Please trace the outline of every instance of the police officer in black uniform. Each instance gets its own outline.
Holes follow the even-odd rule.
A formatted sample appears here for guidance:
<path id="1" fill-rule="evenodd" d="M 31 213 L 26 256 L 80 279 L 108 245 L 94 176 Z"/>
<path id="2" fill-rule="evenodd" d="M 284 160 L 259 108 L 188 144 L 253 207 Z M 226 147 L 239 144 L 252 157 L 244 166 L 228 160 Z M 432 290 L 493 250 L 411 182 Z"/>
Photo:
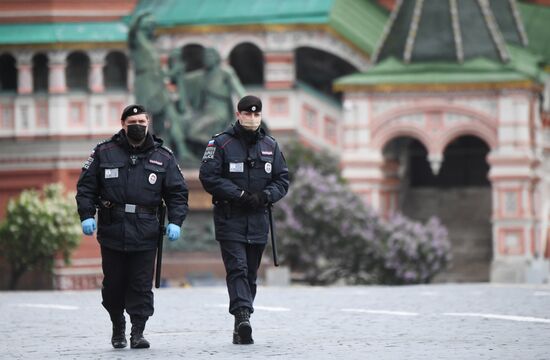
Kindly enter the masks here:
<path id="1" fill-rule="evenodd" d="M 108 312 L 113 323 L 112 344 L 115 348 L 126 348 L 124 309 L 130 316 L 132 325 L 130 343 L 131 348 L 149 348 L 150 344 L 143 336 L 146 321 L 154 312 L 152 285 L 156 248 L 160 229 L 158 215 L 159 206 L 164 199 L 167 207 L 169 223 L 166 230 L 169 240 L 179 239 L 180 229 L 188 210 L 188 190 L 182 173 L 171 150 L 162 146 L 163 141 L 147 132 L 151 125 L 146 111 L 141 105 L 130 105 L 124 109 L 121 118 L 122 129 L 110 139 L 97 145 L 83 167 L 77 186 L 76 200 L 84 234 L 91 236 L 96 229 L 95 214 L 98 207 L 97 238 L 101 246 L 103 275 L 102 303 Z"/>
<path id="2" fill-rule="evenodd" d="M 222 256 L 226 271 L 226 279 L 230 301 L 229 312 L 236 317 L 232 340 L 234 344 L 253 344 L 252 329 L 250 323 L 250 314 L 254 311 L 253 304 L 256 292 L 257 273 L 267 240 L 269 227 L 267 207 L 284 197 L 289 187 L 288 169 L 284 158 L 275 139 L 267 134 L 260 128 L 262 104 L 259 98 L 250 95 L 244 97 L 238 102 L 236 114 L 238 121 L 222 133 L 215 136 L 209 142 L 204 153 L 199 177 L 205 190 L 211 194 L 214 208 L 215 235 L 220 244 Z"/>

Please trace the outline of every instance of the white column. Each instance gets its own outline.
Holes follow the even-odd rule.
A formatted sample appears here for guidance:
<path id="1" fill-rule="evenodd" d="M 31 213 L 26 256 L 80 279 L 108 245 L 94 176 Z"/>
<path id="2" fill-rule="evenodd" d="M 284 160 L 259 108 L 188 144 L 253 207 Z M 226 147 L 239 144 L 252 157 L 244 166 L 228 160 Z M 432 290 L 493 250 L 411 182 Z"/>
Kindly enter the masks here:
<path id="1" fill-rule="evenodd" d="M 65 72 L 67 64 L 66 57 L 67 59 L 67 51 L 55 51 L 48 53 L 49 59 L 48 65 L 49 67 L 49 93 L 54 94 L 59 94 L 66 93 L 67 89 L 66 78 Z"/>
<path id="2" fill-rule="evenodd" d="M 16 54 L 18 74 L 18 94 L 28 94 L 32 93 L 33 89 L 32 66 L 32 58 L 33 54 L 29 51 L 23 51 Z"/>
<path id="3" fill-rule="evenodd" d="M 285 89 L 292 88 L 295 82 L 295 66 L 294 51 L 285 51 L 283 52 L 268 52 L 264 54 L 265 62 L 264 75 L 265 87 L 269 89 Z"/>
<path id="4" fill-rule="evenodd" d="M 539 178 L 538 174 L 540 163 L 530 129 L 532 125 L 530 119 L 534 111 L 538 111 L 538 102 L 531 101 L 535 94 L 517 91 L 501 95 L 499 102 L 499 113 L 498 148 L 492 150 L 487 160 L 491 166 L 489 176 L 492 184 L 493 208 L 492 220 L 493 224 L 493 261 L 491 265 L 491 282 L 538 282 L 535 278 L 539 277 L 538 272 L 534 267 L 537 251 L 537 242 L 536 191 Z"/>
<path id="5" fill-rule="evenodd" d="M 89 83 L 90 89 L 92 93 L 103 93 L 105 89 L 104 80 L 103 69 L 105 65 L 105 61 L 106 51 L 101 50 L 99 51 L 94 51 L 89 53 L 90 58 L 91 62 L 91 66 L 89 76 Z"/>

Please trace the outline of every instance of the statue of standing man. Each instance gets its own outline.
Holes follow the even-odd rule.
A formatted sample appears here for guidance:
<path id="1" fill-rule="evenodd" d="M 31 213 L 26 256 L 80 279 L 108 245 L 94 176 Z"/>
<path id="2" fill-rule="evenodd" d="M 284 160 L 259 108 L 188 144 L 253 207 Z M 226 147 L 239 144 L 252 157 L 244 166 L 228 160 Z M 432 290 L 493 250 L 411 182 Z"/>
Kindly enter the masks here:
<path id="1" fill-rule="evenodd" d="M 239 79 L 231 67 L 222 66 L 219 53 L 213 48 L 205 48 L 203 59 L 203 68 L 186 73 L 186 65 L 178 49 L 174 49 L 170 55 L 171 70 L 167 73 L 162 70 L 157 52 L 154 46 L 154 31 L 156 23 L 151 13 L 146 12 L 138 15 L 133 19 L 129 27 L 128 43 L 135 73 L 134 91 L 136 100 L 151 112 L 155 134 L 163 137 L 174 150 L 179 160 L 185 162 L 198 162 L 204 150 L 204 146 L 213 135 L 223 131 L 234 121 L 233 97 L 240 98 L 245 95 L 245 91 Z M 167 77 L 171 79 L 176 85 L 179 98 L 174 102 L 166 86 Z"/>
<path id="2" fill-rule="evenodd" d="M 179 160 L 188 157 L 191 153 L 186 149 L 183 119 L 183 114 L 178 112 L 171 98 L 165 83 L 165 75 L 161 67 L 157 51 L 154 46 L 154 31 L 156 24 L 152 14 L 148 12 L 144 12 L 137 15 L 129 25 L 128 44 L 134 68 L 134 91 L 136 102 L 148 109 L 152 116 L 154 133 L 159 136 L 163 137 L 174 150 Z"/>
<path id="3" fill-rule="evenodd" d="M 234 102 L 232 97 L 240 98 L 245 95 L 245 90 L 239 79 L 231 67 L 222 66 L 219 53 L 213 48 L 205 48 L 203 59 L 203 68 L 185 74 L 183 81 L 179 82 L 184 84 L 184 92 L 192 112 L 186 112 L 185 120 L 186 124 L 187 144 L 199 159 L 204 150 L 204 146 L 214 134 L 221 132 L 235 120 Z M 180 98 L 182 93 L 180 89 Z"/>

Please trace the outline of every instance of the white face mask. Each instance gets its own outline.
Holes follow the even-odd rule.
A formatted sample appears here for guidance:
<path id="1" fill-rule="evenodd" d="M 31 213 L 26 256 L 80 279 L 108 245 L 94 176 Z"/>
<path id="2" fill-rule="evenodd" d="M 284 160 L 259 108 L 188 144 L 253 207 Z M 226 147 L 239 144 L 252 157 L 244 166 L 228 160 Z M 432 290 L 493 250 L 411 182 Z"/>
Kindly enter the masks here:
<path id="1" fill-rule="evenodd" d="M 249 131 L 256 131 L 259 127 L 261 123 L 261 114 L 257 113 L 240 113 L 238 117 L 240 123 L 243 128 Z"/>

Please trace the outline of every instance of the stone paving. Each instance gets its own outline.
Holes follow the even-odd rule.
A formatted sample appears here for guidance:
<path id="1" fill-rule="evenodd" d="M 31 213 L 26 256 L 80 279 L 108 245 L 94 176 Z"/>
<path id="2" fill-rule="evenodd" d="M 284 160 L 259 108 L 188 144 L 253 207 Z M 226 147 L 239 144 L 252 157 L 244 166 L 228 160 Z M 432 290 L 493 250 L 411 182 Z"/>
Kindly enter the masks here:
<path id="1" fill-rule="evenodd" d="M 107 314 L 101 306 L 100 290 L 72 292 L 0 292 L 0 358 L 5 359 L 232 359 L 520 359 L 550 359 L 550 286 L 478 284 L 451 285 L 441 284 L 396 287 L 260 287 L 256 301 L 256 310 L 252 318 L 254 345 L 240 346 L 231 344 L 232 318 L 227 312 L 227 296 L 225 287 L 168 288 L 155 291 L 156 313 L 148 322 L 145 334 L 153 346 L 147 350 L 112 349 L 110 345 L 110 324 Z"/>

